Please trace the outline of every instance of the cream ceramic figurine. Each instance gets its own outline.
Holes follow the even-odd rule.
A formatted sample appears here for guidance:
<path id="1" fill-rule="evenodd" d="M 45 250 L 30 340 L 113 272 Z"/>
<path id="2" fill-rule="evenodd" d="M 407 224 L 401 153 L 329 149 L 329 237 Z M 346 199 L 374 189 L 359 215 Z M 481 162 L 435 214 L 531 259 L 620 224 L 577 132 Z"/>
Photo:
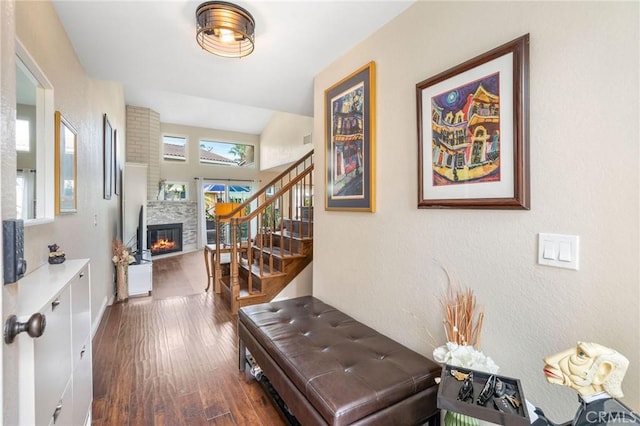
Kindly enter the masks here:
<path id="1" fill-rule="evenodd" d="M 623 396 L 621 385 L 629 363 L 626 357 L 614 350 L 595 343 L 578 342 L 576 347 L 558 353 L 544 358 L 545 366 L 543 370 L 548 382 L 570 387 L 578 392 L 580 406 L 572 423 L 573 426 L 622 425 L 640 424 L 640 417 L 616 399 Z M 535 413 L 539 418 L 531 423 L 535 425 L 554 424 L 547 420 L 541 410 L 536 409 Z"/>

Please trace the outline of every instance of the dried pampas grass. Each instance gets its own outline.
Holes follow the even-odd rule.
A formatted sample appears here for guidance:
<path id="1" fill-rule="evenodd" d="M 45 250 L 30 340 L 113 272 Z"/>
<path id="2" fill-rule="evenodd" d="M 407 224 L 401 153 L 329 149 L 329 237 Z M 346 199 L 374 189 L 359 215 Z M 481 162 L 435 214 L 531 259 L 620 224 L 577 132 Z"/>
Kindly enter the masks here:
<path id="1" fill-rule="evenodd" d="M 483 309 L 479 309 L 476 304 L 476 297 L 471 289 L 464 289 L 460 288 L 450 281 L 449 285 L 440 300 L 444 310 L 444 316 L 443 323 L 447 341 L 456 343 L 460 345 L 469 345 L 474 347 L 475 349 L 480 350 L 480 338 L 484 315 Z"/>

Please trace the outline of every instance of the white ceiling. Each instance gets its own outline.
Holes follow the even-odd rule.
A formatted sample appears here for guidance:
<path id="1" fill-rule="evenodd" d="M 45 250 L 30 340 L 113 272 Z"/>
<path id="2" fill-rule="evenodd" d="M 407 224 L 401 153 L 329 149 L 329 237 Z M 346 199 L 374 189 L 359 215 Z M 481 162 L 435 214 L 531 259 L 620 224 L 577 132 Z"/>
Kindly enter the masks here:
<path id="1" fill-rule="evenodd" d="M 127 1 L 53 0 L 54 5 L 83 66 L 90 78 L 121 82 L 124 87 L 126 104 L 147 107 L 160 113 L 161 122 L 260 134 L 275 110 L 309 116 L 313 116 L 313 80 L 315 75 L 412 4 L 412 0 L 364 1 L 293 0 L 283 1 L 247 0 L 236 2 L 254 16 L 256 23 L 256 50 L 247 57 L 240 59 L 221 58 L 202 50 L 195 41 L 195 12 L 201 1 Z"/>

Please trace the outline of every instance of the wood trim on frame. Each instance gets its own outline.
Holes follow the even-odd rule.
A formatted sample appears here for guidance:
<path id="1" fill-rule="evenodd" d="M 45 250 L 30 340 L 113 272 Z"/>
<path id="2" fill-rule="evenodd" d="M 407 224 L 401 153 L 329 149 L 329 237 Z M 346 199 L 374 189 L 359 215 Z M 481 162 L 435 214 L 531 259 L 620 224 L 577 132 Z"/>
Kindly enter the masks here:
<path id="1" fill-rule="evenodd" d="M 529 33 L 521 37 L 416 84 L 418 140 L 418 208 L 522 209 L 530 209 L 529 132 Z M 446 146 L 436 139 L 440 136 L 438 124 L 432 122 L 439 113 L 433 103 L 437 96 L 469 87 L 480 80 L 477 76 L 494 67 L 500 72 L 500 66 L 504 66 L 512 78 L 503 81 L 507 90 L 499 93 L 500 113 L 498 120 L 500 145 L 498 166 L 507 177 L 499 188 L 507 194 L 492 195 L 491 191 L 483 192 L 478 190 L 478 184 L 459 182 L 457 173 L 459 161 L 474 150 L 472 145 L 465 154 L 455 146 Z M 444 170 L 448 168 L 455 179 L 451 179 L 446 175 L 433 176 L 437 167 Z M 469 145 L 466 134 L 469 129 L 465 126 L 465 145 Z M 436 159 L 434 153 L 447 151 Z M 464 163 L 461 174 L 470 168 Z M 446 164 L 438 163 L 444 154 Z M 502 116 L 509 117 L 503 123 Z M 441 196 L 449 193 L 454 196 Z"/>
<path id="2" fill-rule="evenodd" d="M 376 167 L 375 151 L 376 83 L 375 62 L 372 61 L 352 73 L 329 88 L 325 90 L 325 210 L 375 212 L 375 183 Z M 349 124 L 343 125 L 347 119 Z"/>

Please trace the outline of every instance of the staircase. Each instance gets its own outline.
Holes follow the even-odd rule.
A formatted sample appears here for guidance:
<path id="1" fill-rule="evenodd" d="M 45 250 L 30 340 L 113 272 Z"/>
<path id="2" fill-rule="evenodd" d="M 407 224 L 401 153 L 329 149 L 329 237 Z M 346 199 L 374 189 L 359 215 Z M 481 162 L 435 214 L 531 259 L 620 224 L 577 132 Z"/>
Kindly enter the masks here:
<path id="1" fill-rule="evenodd" d="M 221 264 L 221 256 L 215 256 L 215 278 L 219 282 L 222 295 L 229 301 L 232 313 L 236 314 L 240 307 L 270 301 L 281 291 L 313 260 L 313 151 L 311 151 L 228 214 L 216 218 L 216 249 L 219 254 L 230 249 L 230 260 L 228 264 Z"/>

